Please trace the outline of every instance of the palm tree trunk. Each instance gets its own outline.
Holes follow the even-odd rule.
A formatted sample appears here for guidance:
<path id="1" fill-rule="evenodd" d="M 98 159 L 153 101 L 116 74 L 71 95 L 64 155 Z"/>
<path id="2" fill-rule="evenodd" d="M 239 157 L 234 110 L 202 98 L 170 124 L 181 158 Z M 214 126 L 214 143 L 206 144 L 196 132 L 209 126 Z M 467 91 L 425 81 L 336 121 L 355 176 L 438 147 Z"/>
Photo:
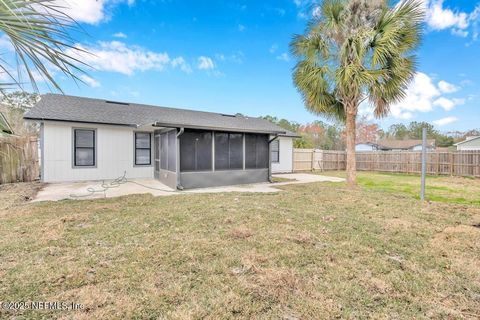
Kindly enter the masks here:
<path id="1" fill-rule="evenodd" d="M 348 108 L 346 113 L 346 138 L 347 156 L 346 163 L 347 185 L 350 187 L 356 187 L 356 153 L 355 149 L 356 131 L 356 108 Z M 353 110 L 348 110 L 349 109 L 355 109 Z"/>

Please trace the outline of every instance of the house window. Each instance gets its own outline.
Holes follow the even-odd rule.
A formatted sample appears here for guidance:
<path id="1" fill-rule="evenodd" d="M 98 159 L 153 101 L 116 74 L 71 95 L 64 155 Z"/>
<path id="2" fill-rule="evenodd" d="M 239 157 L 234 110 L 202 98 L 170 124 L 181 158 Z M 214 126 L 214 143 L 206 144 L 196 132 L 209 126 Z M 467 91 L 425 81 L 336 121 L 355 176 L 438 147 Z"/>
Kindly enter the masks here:
<path id="1" fill-rule="evenodd" d="M 135 132 L 135 165 L 151 165 L 151 133 L 145 132 Z"/>
<path id="2" fill-rule="evenodd" d="M 271 161 L 274 163 L 278 163 L 279 161 L 279 140 L 275 140 L 271 142 Z"/>
<path id="3" fill-rule="evenodd" d="M 96 165 L 95 157 L 96 153 L 95 137 L 96 131 L 93 129 L 74 129 L 74 167 L 92 167 Z"/>
<path id="4" fill-rule="evenodd" d="M 250 134 L 245 134 L 245 165 L 246 169 L 263 169 L 268 168 L 269 164 L 268 154 L 269 150 L 268 141 L 268 135 Z"/>
<path id="5" fill-rule="evenodd" d="M 180 169 L 182 172 L 195 171 L 212 171 L 212 133 L 208 131 L 191 131 L 185 131 L 180 137 Z"/>
<path id="6" fill-rule="evenodd" d="M 215 133 L 215 170 L 224 170 L 239 169 L 243 169 L 243 134 L 239 133 Z"/>

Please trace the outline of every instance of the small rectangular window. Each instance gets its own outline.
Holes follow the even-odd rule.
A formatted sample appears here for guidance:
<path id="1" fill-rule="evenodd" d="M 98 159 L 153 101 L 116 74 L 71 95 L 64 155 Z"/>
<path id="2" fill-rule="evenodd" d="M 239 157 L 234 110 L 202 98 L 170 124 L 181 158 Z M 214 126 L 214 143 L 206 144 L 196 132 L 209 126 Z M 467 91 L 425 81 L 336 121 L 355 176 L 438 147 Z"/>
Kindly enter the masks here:
<path id="1" fill-rule="evenodd" d="M 272 141 L 270 146 L 271 148 L 271 162 L 276 163 L 280 162 L 279 161 L 279 151 L 280 153 L 279 146 L 279 140 L 276 140 Z"/>
<path id="2" fill-rule="evenodd" d="M 74 129 L 74 166 L 79 167 L 90 167 L 95 166 L 95 130 L 91 129 Z"/>
<path id="3" fill-rule="evenodd" d="M 141 132 L 135 132 L 135 165 L 151 165 L 151 133 Z"/>

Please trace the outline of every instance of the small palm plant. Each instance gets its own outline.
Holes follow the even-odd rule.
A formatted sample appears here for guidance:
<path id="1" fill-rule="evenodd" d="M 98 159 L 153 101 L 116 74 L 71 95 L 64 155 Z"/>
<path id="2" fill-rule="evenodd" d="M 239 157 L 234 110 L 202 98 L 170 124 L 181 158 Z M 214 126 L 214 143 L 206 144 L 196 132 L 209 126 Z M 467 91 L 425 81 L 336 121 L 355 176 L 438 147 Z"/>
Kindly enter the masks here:
<path id="1" fill-rule="evenodd" d="M 78 29 L 78 25 L 62 11 L 62 7 L 52 0 L 0 0 L 0 30 L 9 40 L 15 52 L 16 60 L 16 66 L 9 65 L 5 59 L 0 59 L 0 70 L 12 80 L 8 83 L 0 83 L 0 92 L 4 93 L 5 89 L 16 86 L 22 87 L 25 82 L 21 79 L 25 74 L 33 88 L 38 91 L 37 81 L 42 78 L 49 84 L 54 86 L 58 91 L 62 90 L 52 74 L 58 71 L 71 78 L 81 81 L 76 74 L 84 72 L 79 68 L 86 65 L 74 57 L 76 51 L 83 51 L 74 46 L 74 42 L 70 35 L 71 29 Z"/>
<path id="2" fill-rule="evenodd" d="M 291 43 L 291 51 L 299 60 L 293 72 L 294 83 L 302 95 L 306 108 L 315 114 L 344 121 L 346 125 L 347 167 L 347 181 L 350 186 L 356 185 L 356 170 L 355 147 L 356 121 L 359 105 L 366 100 L 373 106 L 376 118 L 388 115 L 391 105 L 400 101 L 405 97 L 407 87 L 415 73 L 415 57 L 413 53 L 420 41 L 422 24 L 424 16 L 421 2 L 416 0 L 405 0 L 390 8 L 386 0 L 324 0 L 307 28 L 305 35 L 296 35 Z"/>

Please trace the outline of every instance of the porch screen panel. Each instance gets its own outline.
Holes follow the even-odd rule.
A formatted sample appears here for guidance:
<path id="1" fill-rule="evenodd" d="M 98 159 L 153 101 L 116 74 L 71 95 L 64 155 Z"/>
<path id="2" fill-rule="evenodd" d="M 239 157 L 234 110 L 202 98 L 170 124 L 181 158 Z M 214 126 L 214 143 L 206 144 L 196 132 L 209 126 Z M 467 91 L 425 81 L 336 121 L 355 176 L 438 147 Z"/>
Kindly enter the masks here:
<path id="1" fill-rule="evenodd" d="M 166 170 L 167 170 L 168 149 L 168 137 L 166 133 L 162 133 L 160 137 L 161 142 L 160 161 L 160 165 L 161 169 Z"/>
<path id="2" fill-rule="evenodd" d="M 176 130 L 173 130 L 168 132 L 168 164 L 167 166 L 169 171 L 175 172 L 176 170 Z"/>
<path id="3" fill-rule="evenodd" d="M 159 171 L 160 169 L 160 147 L 161 149 L 160 142 L 160 136 L 156 134 L 154 136 L 154 159 L 155 171 Z"/>
<path id="4" fill-rule="evenodd" d="M 207 171 L 212 170 L 212 133 L 208 131 L 195 131 L 185 131 L 180 137 L 180 171 Z"/>
<path id="5" fill-rule="evenodd" d="M 229 169 L 229 134 L 227 133 L 215 133 L 215 170 L 224 170 Z"/>
<path id="6" fill-rule="evenodd" d="M 256 167 L 256 135 L 250 134 L 245 134 L 245 167 L 248 169 L 255 169 Z"/>
<path id="7" fill-rule="evenodd" d="M 223 133 L 219 132 L 215 134 L 215 170 L 222 170 L 243 169 L 243 134 L 233 133 Z"/>
<path id="8" fill-rule="evenodd" d="M 269 151 L 268 136 L 264 135 L 257 135 L 256 145 L 257 149 L 256 156 L 256 167 L 260 169 L 268 168 L 269 164 Z"/>
<path id="9" fill-rule="evenodd" d="M 269 151 L 268 142 L 268 135 L 249 134 L 245 134 L 245 167 L 248 169 L 261 169 L 268 168 Z"/>
<path id="10" fill-rule="evenodd" d="M 230 150 L 229 156 L 230 162 L 230 169 L 243 169 L 243 134 L 230 134 L 229 136 Z"/>

